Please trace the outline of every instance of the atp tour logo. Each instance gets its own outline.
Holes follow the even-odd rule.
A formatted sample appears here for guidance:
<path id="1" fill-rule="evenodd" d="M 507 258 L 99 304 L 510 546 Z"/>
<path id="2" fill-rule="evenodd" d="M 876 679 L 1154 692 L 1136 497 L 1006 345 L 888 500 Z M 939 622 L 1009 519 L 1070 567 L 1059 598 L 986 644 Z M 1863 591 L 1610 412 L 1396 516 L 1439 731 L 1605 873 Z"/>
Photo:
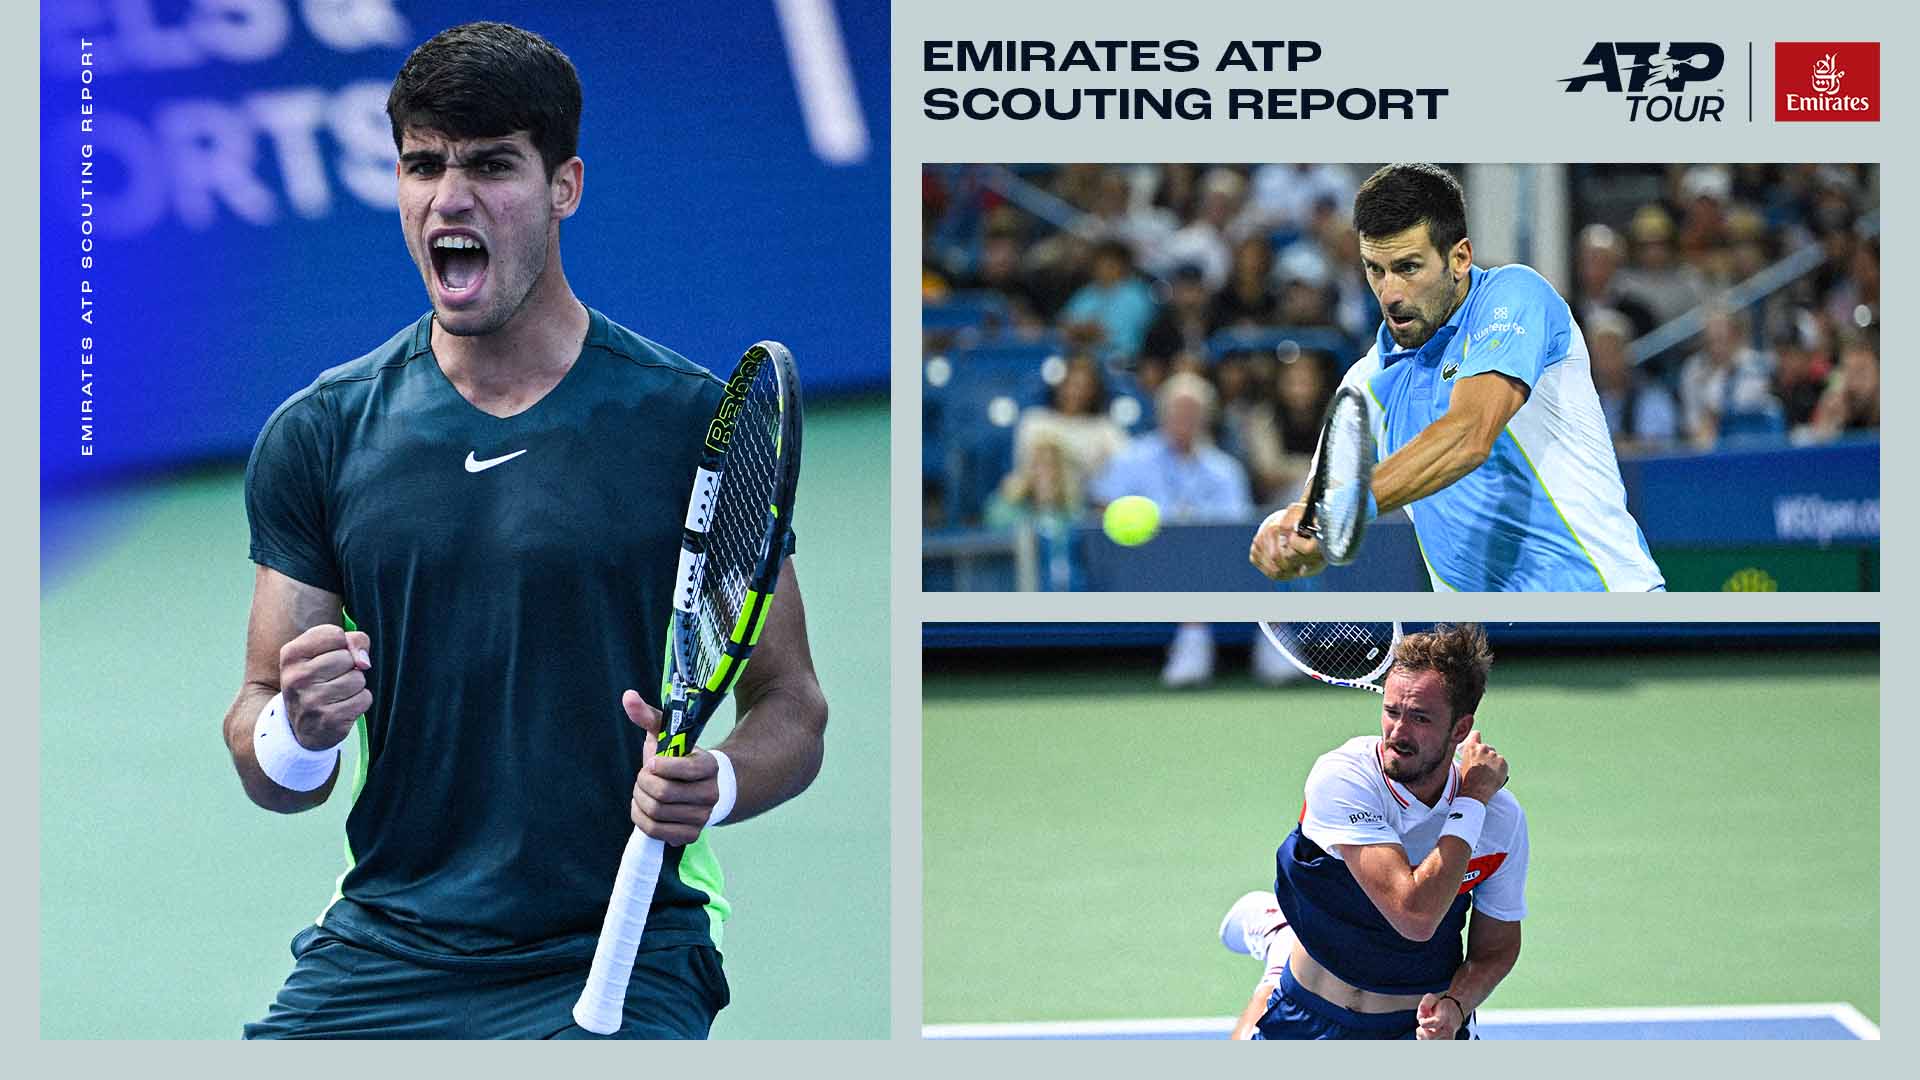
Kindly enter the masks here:
<path id="1" fill-rule="evenodd" d="M 1879 121 L 1879 42 L 1776 42 L 1775 49 L 1776 121 Z"/>
<path id="2" fill-rule="evenodd" d="M 1690 90 L 1717 78 L 1724 66 L 1724 51 L 1718 44 L 1703 42 L 1675 42 L 1663 45 L 1658 42 L 1596 42 L 1583 62 L 1590 71 L 1560 80 L 1566 93 L 1580 93 L 1597 84 L 1605 93 L 1626 95 L 1630 121 L 1673 122 L 1721 122 L 1726 97 L 1710 89 Z"/>

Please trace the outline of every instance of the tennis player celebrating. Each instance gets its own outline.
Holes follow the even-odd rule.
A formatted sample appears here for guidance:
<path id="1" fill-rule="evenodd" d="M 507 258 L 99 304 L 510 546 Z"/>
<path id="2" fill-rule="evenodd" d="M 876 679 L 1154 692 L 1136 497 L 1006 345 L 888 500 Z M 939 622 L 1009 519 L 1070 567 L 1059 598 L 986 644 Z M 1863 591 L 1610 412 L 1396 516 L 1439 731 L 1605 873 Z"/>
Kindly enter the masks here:
<path id="1" fill-rule="evenodd" d="M 1279 847 L 1274 894 L 1248 894 L 1230 910 L 1220 932 L 1228 948 L 1260 957 L 1269 966 L 1235 1034 L 1263 1039 L 1471 1039 L 1469 1018 L 1513 967 L 1520 950 L 1528 851 L 1526 819 L 1516 799 L 1504 790 L 1509 764 L 1474 731 L 1474 715 L 1485 689 L 1492 658 L 1480 626 L 1463 625 L 1408 635 L 1398 646 L 1383 689 L 1382 735 L 1357 737 L 1319 758 L 1309 775 L 1299 824 Z"/>
<path id="2" fill-rule="evenodd" d="M 424 281 L 433 311 L 368 355 L 322 374 L 268 419 L 247 468 L 246 493 L 256 574 L 243 685 L 225 720 L 225 737 L 247 794 L 264 808 L 290 813 L 321 804 L 339 782 L 339 745 L 364 713 L 347 835 L 350 864 L 322 917 L 294 938 L 295 969 L 250 1037 L 585 1037 L 568 1013 L 583 984 L 624 844 L 634 826 L 670 844 L 626 1000 L 622 1037 L 703 1037 L 729 996 L 717 949 L 728 907 L 703 829 L 725 792 L 739 821 L 797 795 L 819 771 L 826 709 L 809 657 L 801 597 L 788 561 L 754 658 L 737 685 L 738 725 L 716 752 L 654 757 L 659 715 L 633 688 L 658 688 L 685 508 L 722 381 L 576 300 L 560 264 L 559 225 L 581 205 L 584 163 L 575 155 L 582 94 L 572 63 L 544 38 L 500 23 L 472 23 L 440 33 L 409 56 L 389 96 L 403 237 Z"/>
<path id="3" fill-rule="evenodd" d="M 1564 299 L 1533 269 L 1519 264 L 1485 269 L 1474 266 L 1462 191 L 1452 175 L 1430 164 L 1393 164 L 1376 171 L 1355 195 L 1354 216 L 1365 274 L 1385 316 L 1372 349 L 1349 369 L 1341 384 L 1365 387 L 1379 463 L 1371 478 L 1372 514 L 1407 508 L 1435 590 L 1651 591 L 1665 584 L 1627 507 L 1618 465 L 1590 371 L 1587 347 Z M 1263 521 L 1251 545 L 1251 563 L 1276 581 L 1315 575 L 1327 564 L 1317 541 L 1294 531 L 1303 506 L 1297 503 Z"/>

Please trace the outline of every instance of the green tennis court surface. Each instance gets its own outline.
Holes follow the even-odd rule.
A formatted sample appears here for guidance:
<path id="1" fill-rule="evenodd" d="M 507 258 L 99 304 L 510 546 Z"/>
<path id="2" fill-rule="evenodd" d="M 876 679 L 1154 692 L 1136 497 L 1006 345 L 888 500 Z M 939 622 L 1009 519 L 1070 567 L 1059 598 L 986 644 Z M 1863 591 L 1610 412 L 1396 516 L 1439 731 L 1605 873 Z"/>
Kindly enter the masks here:
<path id="1" fill-rule="evenodd" d="M 1870 653 L 1730 652 L 1564 658 L 1518 656 L 1498 662 L 1478 719 L 1483 732 L 1512 762 L 1511 788 L 1530 815 L 1531 852 L 1524 954 L 1488 1007 L 1518 1009 L 1847 1003 L 1879 1021 L 1879 843 L 1878 658 Z M 1209 692 L 1162 692 L 1149 666 L 1080 660 L 1067 670 L 947 674 L 930 653 L 924 681 L 924 828 L 925 1018 L 931 1024 L 1233 1016 L 1248 999 L 1259 969 L 1218 944 L 1216 924 L 1235 897 L 1272 883 L 1274 849 L 1297 819 L 1311 761 L 1350 736 L 1378 731 L 1378 697 L 1311 684 L 1271 690 L 1228 679 Z"/>
<path id="2" fill-rule="evenodd" d="M 251 579 L 238 468 L 142 488 L 85 508 L 83 542 L 65 536 L 42 602 L 40 1033 L 47 1038 L 237 1038 L 242 1023 L 260 1016 L 292 964 L 287 943 L 325 904 L 342 869 L 346 799 L 287 818 L 254 808 L 240 790 L 220 737 L 220 721 L 238 685 Z M 886 591 L 886 471 L 871 468 L 872 452 L 888 444 L 884 403 L 811 408 L 797 521 L 797 572 L 806 596 L 814 658 L 833 710 L 824 773 L 800 800 L 758 819 L 718 830 L 715 842 L 736 908 L 723 947 L 734 1000 L 715 1025 L 718 1037 L 885 1037 L 888 1033 L 888 663 Z M 717 742 L 731 722 L 727 709 L 705 737 Z"/>

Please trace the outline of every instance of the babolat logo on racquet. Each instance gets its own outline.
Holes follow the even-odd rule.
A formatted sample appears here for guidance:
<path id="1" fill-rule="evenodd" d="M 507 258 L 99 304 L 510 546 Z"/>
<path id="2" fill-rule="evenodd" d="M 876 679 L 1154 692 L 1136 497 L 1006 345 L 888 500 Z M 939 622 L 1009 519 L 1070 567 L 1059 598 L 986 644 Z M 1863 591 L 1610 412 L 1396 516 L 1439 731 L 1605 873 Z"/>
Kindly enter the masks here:
<path id="1" fill-rule="evenodd" d="M 710 450 L 721 453 L 730 445 L 735 419 L 743 405 L 758 371 L 769 355 L 764 347 L 755 344 L 743 357 L 726 386 L 723 399 L 709 427 L 705 445 Z"/>

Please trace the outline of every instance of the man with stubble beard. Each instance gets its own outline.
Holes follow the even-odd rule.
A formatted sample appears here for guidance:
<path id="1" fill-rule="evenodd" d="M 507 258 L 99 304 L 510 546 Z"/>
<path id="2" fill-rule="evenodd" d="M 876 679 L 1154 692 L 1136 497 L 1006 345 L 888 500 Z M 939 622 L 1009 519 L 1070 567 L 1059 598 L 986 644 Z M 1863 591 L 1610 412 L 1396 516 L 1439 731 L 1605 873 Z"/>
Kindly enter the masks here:
<path id="1" fill-rule="evenodd" d="M 1409 635 L 1399 644 L 1384 684 L 1380 735 L 1355 737 L 1317 760 L 1308 777 L 1299 823 L 1278 848 L 1274 891 L 1249 893 L 1234 905 L 1219 929 L 1223 945 L 1264 960 L 1266 971 L 1242 1015 L 1234 1036 L 1259 1039 L 1470 1039 L 1472 1015 L 1512 969 L 1519 955 L 1528 859 L 1527 818 L 1506 788 L 1509 765 L 1474 729 L 1492 660 L 1483 628 L 1467 623 Z"/>

